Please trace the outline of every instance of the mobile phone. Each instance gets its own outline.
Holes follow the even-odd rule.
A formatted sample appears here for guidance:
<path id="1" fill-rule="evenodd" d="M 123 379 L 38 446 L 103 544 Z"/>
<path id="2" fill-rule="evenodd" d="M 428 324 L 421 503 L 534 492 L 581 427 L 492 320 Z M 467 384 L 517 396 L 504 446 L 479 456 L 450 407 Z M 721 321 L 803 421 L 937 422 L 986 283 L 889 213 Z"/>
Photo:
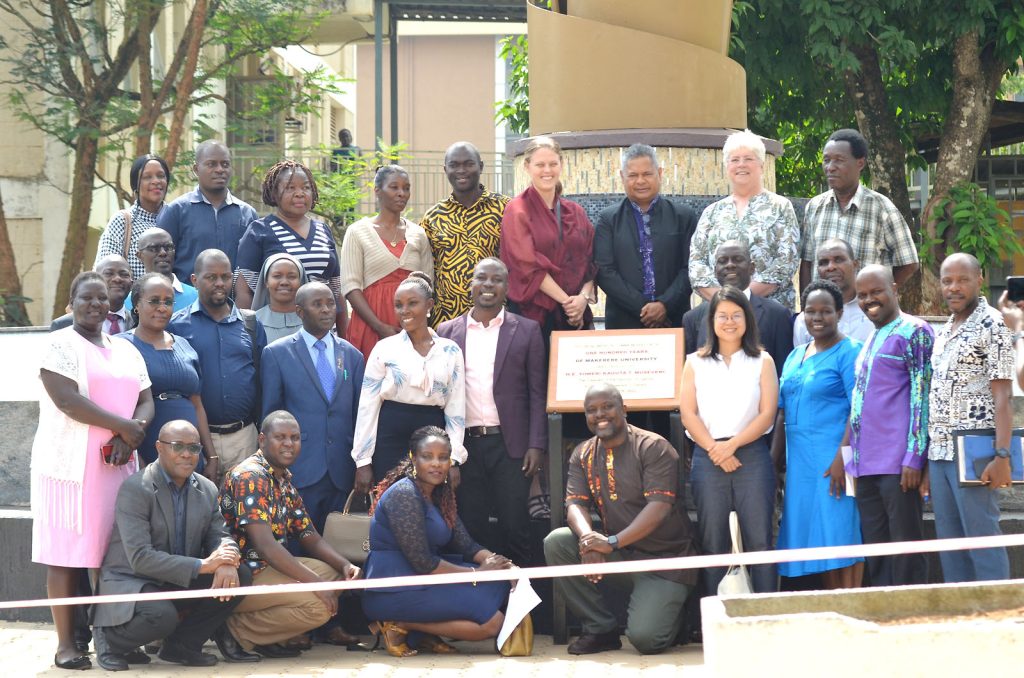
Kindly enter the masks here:
<path id="1" fill-rule="evenodd" d="M 104 463 L 108 465 L 112 463 L 112 458 L 114 450 L 113 444 L 106 444 L 101 447 L 101 452 L 103 459 Z"/>
<path id="2" fill-rule="evenodd" d="M 1024 276 L 1010 276 L 1006 278 L 1006 286 L 1009 302 L 1019 302 L 1024 301 Z"/>

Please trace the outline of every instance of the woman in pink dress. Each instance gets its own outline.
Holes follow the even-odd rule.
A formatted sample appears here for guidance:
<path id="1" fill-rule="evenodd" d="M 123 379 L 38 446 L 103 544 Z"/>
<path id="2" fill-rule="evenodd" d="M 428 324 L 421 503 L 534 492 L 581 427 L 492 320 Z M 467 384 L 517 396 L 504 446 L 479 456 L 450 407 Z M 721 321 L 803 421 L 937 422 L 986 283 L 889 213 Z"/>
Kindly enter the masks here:
<path id="1" fill-rule="evenodd" d="M 31 502 L 33 521 L 33 561 L 47 565 L 47 587 L 50 598 L 75 596 L 80 568 L 100 568 L 113 527 L 115 501 L 121 482 L 139 468 L 134 450 L 143 440 L 147 423 L 153 419 L 154 407 L 144 360 L 135 347 L 125 339 L 105 335 L 101 330 L 109 309 L 106 283 L 92 271 L 77 275 L 71 286 L 72 326 L 52 333 L 39 375 L 47 395 L 40 397 L 39 426 L 33 444 L 31 462 Z M 92 667 L 88 655 L 76 648 L 73 636 L 73 607 L 59 606 L 51 608 L 59 641 L 54 664 L 64 669 L 86 669 Z"/>

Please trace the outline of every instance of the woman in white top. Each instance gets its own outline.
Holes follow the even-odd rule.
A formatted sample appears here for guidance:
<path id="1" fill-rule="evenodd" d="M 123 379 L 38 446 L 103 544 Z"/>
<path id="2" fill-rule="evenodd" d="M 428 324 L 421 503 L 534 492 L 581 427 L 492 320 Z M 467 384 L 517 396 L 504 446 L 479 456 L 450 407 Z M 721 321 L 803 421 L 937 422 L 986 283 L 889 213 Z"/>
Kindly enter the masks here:
<path id="1" fill-rule="evenodd" d="M 428 320 L 433 304 L 433 290 L 426 274 L 417 271 L 410 274 L 398 287 L 394 294 L 394 308 L 402 329 L 397 334 L 381 339 L 373 348 L 366 363 L 351 453 L 356 465 L 355 490 L 366 492 L 409 454 L 409 441 L 413 432 L 422 427 L 433 425 L 445 429 L 450 439 L 452 467 L 449 476 L 456 487 L 459 480 L 458 466 L 467 458 L 463 443 L 465 424 L 465 393 L 464 362 L 461 350 L 455 342 L 439 336 L 429 327 Z"/>
<path id="2" fill-rule="evenodd" d="M 773 360 L 761 347 L 752 307 L 745 293 L 732 286 L 725 286 L 712 295 L 707 316 L 708 340 L 702 348 L 687 357 L 682 376 L 681 416 L 688 435 L 695 443 L 691 474 L 691 482 L 698 513 L 698 529 L 704 554 L 730 553 L 729 513 L 734 510 L 738 514 L 744 548 L 747 552 L 769 550 L 772 544 L 772 524 L 775 490 L 775 475 L 765 437 L 772 427 L 777 411 L 778 383 Z M 754 592 L 776 591 L 776 573 L 773 564 L 749 567 Z M 714 596 L 726 568 L 709 568 L 704 571 L 706 590 Z"/>

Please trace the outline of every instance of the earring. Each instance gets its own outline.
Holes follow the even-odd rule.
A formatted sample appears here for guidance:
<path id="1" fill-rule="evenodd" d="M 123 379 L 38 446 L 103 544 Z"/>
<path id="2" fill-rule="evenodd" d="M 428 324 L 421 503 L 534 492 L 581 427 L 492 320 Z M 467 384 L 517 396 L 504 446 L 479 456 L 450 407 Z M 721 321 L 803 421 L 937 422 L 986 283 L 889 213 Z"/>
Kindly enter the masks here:
<path id="1" fill-rule="evenodd" d="M 411 472 L 411 477 L 415 479 L 417 476 L 417 472 L 415 467 L 412 467 Z"/>

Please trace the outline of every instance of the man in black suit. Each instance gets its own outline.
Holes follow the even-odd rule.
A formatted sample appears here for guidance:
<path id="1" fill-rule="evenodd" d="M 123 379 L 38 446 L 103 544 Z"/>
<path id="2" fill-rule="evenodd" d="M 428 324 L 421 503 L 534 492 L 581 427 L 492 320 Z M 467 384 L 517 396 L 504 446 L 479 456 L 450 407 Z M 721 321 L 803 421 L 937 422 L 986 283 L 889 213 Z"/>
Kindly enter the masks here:
<path id="1" fill-rule="evenodd" d="M 190 589 L 236 587 L 251 584 L 250 568 L 242 562 L 239 548 L 228 532 L 218 504 L 218 488 L 209 480 L 194 472 L 201 450 L 197 429 L 188 421 L 174 420 L 162 426 L 157 445 L 158 460 L 124 481 L 117 495 L 115 513 L 115 525 L 99 576 L 99 594 L 123 594 Z M 94 614 L 94 636 L 98 664 L 107 671 L 128 670 L 131 652 L 140 645 L 163 639 L 159 656 L 162 660 L 192 666 L 210 666 L 217 663 L 216 656 L 201 652 L 204 642 L 213 635 L 221 652 L 230 661 L 257 661 L 260 657 L 244 652 L 223 625 L 242 598 L 237 596 L 226 599 L 212 598 L 115 603 L 96 606 Z M 190 613 L 179 621 L 179 613 L 186 610 Z"/>
<path id="2" fill-rule="evenodd" d="M 689 247 L 698 217 L 690 208 L 659 196 L 662 174 L 654 148 L 645 144 L 634 144 L 623 153 L 621 175 L 626 197 L 620 203 L 601 211 L 597 222 L 594 245 L 594 258 L 597 268 L 597 283 L 606 293 L 605 327 L 609 329 L 634 329 L 678 326 L 679 319 L 690 307 L 691 290 L 688 274 Z"/>
<path id="3" fill-rule="evenodd" d="M 121 255 L 111 254 L 100 259 L 94 266 L 94 271 L 102 276 L 107 285 L 110 308 L 107 317 L 104 321 L 102 331 L 107 334 L 114 335 L 132 329 L 135 323 L 131 315 L 123 304 L 130 293 L 133 282 L 131 270 L 127 261 Z M 68 313 L 51 322 L 50 331 L 55 331 L 70 326 L 73 321 L 72 314 Z"/>
<path id="4" fill-rule="evenodd" d="M 793 330 L 791 312 L 776 301 L 752 294 L 749 289 L 754 269 L 747 246 L 739 240 L 730 240 L 721 244 L 715 252 L 715 275 L 720 285 L 731 285 L 746 292 L 753 308 L 762 346 L 771 356 L 775 362 L 777 371 L 780 376 L 785 361 L 793 347 Z M 686 312 L 682 319 L 685 335 L 685 354 L 691 354 L 706 342 L 708 328 L 706 320 L 708 304 L 704 303 L 696 308 Z"/>

